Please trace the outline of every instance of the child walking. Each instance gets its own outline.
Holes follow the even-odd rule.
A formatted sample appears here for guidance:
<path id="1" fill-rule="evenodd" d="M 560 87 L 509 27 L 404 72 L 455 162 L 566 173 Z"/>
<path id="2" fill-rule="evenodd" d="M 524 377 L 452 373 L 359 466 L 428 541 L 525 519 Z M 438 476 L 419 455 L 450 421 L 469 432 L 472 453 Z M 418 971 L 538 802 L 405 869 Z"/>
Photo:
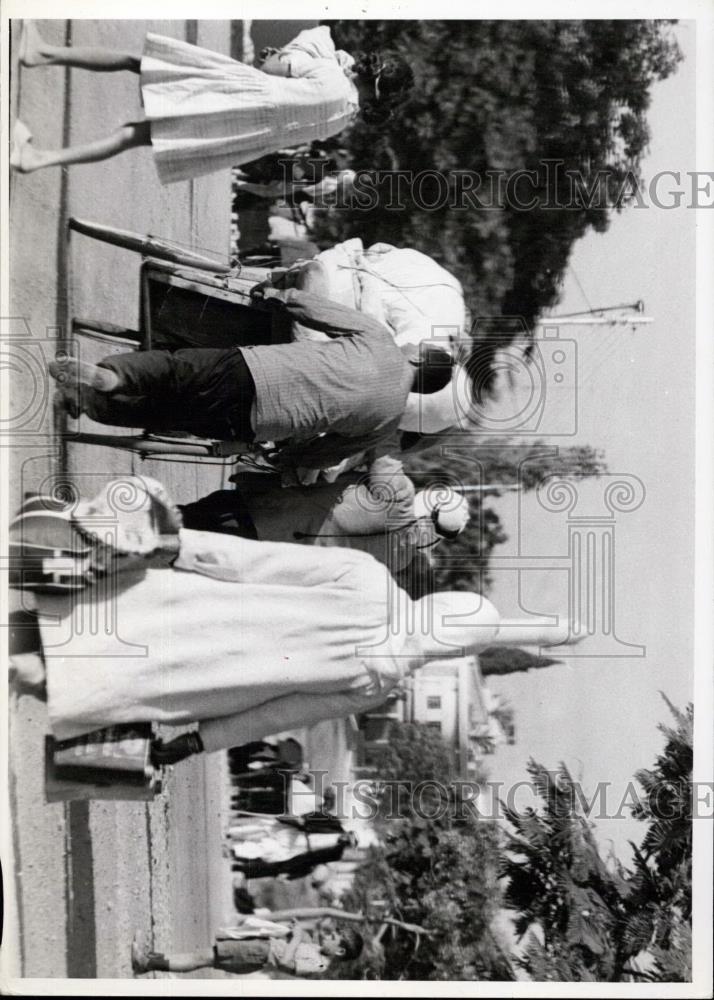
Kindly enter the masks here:
<path id="1" fill-rule="evenodd" d="M 250 915 L 238 925 L 219 932 L 212 947 L 185 953 L 164 954 L 148 950 L 139 937 L 135 938 L 132 948 L 132 964 L 135 974 L 159 971 L 183 973 L 211 968 L 238 974 L 274 969 L 299 977 L 318 975 L 327 971 L 332 961 L 346 961 L 359 957 L 363 946 L 362 936 L 350 926 L 340 933 L 321 927 L 317 930 L 315 942 L 296 920 L 284 924 Z"/>
<path id="2" fill-rule="evenodd" d="M 151 146 L 160 181 L 167 184 L 247 163 L 278 150 L 334 136 L 348 126 L 361 107 L 372 119 L 385 118 L 413 85 L 412 69 L 394 52 L 362 54 L 356 59 L 335 47 L 327 25 L 305 30 L 283 49 L 271 54 L 259 69 L 177 39 L 148 33 L 141 58 L 129 53 L 91 47 L 65 47 L 46 44 L 33 22 L 25 22 L 20 44 L 20 64 L 27 68 L 48 65 L 75 67 L 100 72 L 130 71 L 139 75 L 146 121 L 126 123 L 106 138 L 54 151 L 35 148 L 30 131 L 22 121 L 16 121 L 10 162 L 13 169 L 24 174 L 48 167 L 101 161 L 138 146 Z"/>

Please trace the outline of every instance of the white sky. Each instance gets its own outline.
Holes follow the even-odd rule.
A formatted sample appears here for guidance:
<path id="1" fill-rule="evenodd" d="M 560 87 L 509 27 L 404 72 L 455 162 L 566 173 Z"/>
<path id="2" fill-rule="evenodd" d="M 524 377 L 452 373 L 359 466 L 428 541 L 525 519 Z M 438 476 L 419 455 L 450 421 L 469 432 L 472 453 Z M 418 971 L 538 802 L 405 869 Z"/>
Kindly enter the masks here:
<path id="1" fill-rule="evenodd" d="M 551 768 L 563 759 L 587 791 L 601 781 L 613 782 L 613 802 L 618 803 L 636 769 L 651 766 L 663 740 L 655 725 L 670 718 L 660 690 L 681 708 L 692 698 L 694 528 L 695 212 L 683 204 L 679 209 L 631 208 L 614 217 L 607 233 L 587 235 L 576 247 L 570 261 L 590 304 L 595 307 L 643 300 L 655 322 L 632 333 L 629 328 L 581 328 L 560 333 L 577 341 L 578 432 L 575 438 L 546 438 L 549 443 L 587 443 L 604 450 L 610 472 L 636 475 L 645 486 L 645 499 L 638 511 L 617 514 L 615 529 L 615 606 L 617 635 L 621 640 L 647 647 L 643 658 L 569 659 L 563 666 L 491 680 L 491 688 L 506 695 L 516 709 L 517 745 L 500 749 L 489 765 L 493 777 L 508 783 L 526 778 L 525 761 L 530 755 Z M 692 171 L 695 163 L 695 26 L 689 21 L 675 29 L 686 58 L 674 76 L 654 86 L 649 119 L 653 139 L 643 167 L 646 180 L 663 170 Z M 520 598 L 514 589 L 514 574 L 499 574 L 490 596 L 505 616 L 518 615 L 519 605 L 540 613 L 565 612 L 568 606 L 565 573 L 524 573 Z M 523 553 L 555 556 L 567 554 L 567 515 L 546 512 L 531 494 L 524 499 L 520 515 Z M 597 830 L 604 847 L 611 838 L 619 857 L 628 858 L 627 839 L 641 840 L 643 826 L 629 819 L 598 821 Z M 519 514 L 515 495 L 499 500 L 499 510 L 510 540 L 496 554 L 514 554 Z M 588 308 L 574 277 L 568 274 L 558 313 Z M 607 513 L 600 501 L 601 487 L 594 483 L 585 488 L 586 498 Z M 600 649 L 593 637 L 578 647 L 578 652 Z"/>

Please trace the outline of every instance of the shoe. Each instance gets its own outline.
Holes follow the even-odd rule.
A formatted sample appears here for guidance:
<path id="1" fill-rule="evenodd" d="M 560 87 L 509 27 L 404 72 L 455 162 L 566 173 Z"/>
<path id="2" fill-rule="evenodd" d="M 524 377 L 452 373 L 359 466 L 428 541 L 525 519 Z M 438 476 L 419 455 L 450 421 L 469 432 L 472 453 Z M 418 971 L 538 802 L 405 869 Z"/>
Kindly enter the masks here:
<path id="1" fill-rule="evenodd" d="M 142 934 L 138 933 L 135 936 L 131 946 L 131 959 L 133 972 L 139 975 L 152 971 L 151 963 L 152 953 L 149 949 L 144 939 Z"/>
<path id="2" fill-rule="evenodd" d="M 10 168 L 20 173 L 27 172 L 30 167 L 31 152 L 30 145 L 32 141 L 32 134 L 28 128 L 22 121 L 17 119 L 13 128 L 12 144 L 10 156 Z"/>
<path id="3" fill-rule="evenodd" d="M 44 43 L 42 38 L 35 24 L 32 20 L 24 20 L 22 26 L 20 38 L 18 58 L 21 65 L 27 68 L 31 68 L 37 66 L 45 64 L 47 60 L 42 54 L 41 50 Z"/>
<path id="4" fill-rule="evenodd" d="M 9 656 L 8 684 L 16 696 L 28 695 L 41 700 L 46 700 L 46 673 L 44 663 L 39 653 L 24 653 Z"/>

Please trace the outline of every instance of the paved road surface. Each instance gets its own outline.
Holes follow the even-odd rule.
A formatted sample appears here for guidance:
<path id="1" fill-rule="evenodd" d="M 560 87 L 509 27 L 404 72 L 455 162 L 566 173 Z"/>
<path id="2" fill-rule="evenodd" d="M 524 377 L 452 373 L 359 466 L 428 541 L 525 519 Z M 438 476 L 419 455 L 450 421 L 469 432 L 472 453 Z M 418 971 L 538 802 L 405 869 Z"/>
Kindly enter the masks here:
<path id="1" fill-rule="evenodd" d="M 31 977 L 130 977 L 129 946 L 134 930 L 143 930 L 159 949 L 185 950 L 210 943 L 214 929 L 230 914 L 229 873 L 221 854 L 222 800 L 227 785 L 222 754 L 175 767 L 154 803 L 108 802 L 45 804 L 42 747 L 46 726 L 44 704 L 24 696 L 11 704 L 10 832 L 3 851 L 4 871 L 10 885 L 3 951 L 7 974 Z M 228 172 L 165 188 L 158 185 L 149 150 L 133 150 L 110 162 L 13 178 L 11 193 L 11 321 L 4 321 L 3 335 L 15 337 L 9 359 L 12 369 L 11 428 L 0 440 L 12 453 L 11 507 L 28 490 L 45 488 L 67 472 L 85 494 L 116 474 L 139 471 L 159 477 L 179 500 L 190 501 L 223 484 L 220 470 L 139 461 L 117 451 L 74 444 L 62 448 L 53 427 L 44 364 L 73 316 L 92 317 L 134 328 L 139 320 L 139 261 L 135 255 L 66 232 L 67 217 L 73 215 L 228 254 L 230 216 Z M 140 114 L 137 78 L 127 73 L 99 75 L 53 67 L 22 70 L 13 62 L 10 112 L 28 123 L 40 145 L 49 147 L 91 139 Z M 57 44 L 101 44 L 140 52 L 145 30 L 156 30 L 228 53 L 229 22 L 40 21 L 42 33 Z M 299 735 L 311 767 L 329 769 L 328 780 L 347 780 L 350 760 L 343 722 L 327 722 Z M 100 349 L 87 340 L 82 345 L 83 356 L 94 357 Z"/>
<path id="2" fill-rule="evenodd" d="M 16 905 L 9 909 L 5 953 L 15 951 L 14 973 L 35 977 L 117 977 L 130 976 L 129 945 L 134 930 L 145 930 L 159 947 L 185 948 L 209 943 L 229 904 L 228 881 L 220 849 L 221 755 L 174 769 L 163 792 L 152 804 L 102 802 L 45 805 L 41 746 L 46 726 L 44 705 L 25 696 L 12 705 L 11 799 Z M 71 316 L 92 316 L 134 328 L 138 323 L 139 261 L 136 255 L 66 233 L 66 220 L 73 215 L 228 253 L 231 181 L 227 172 L 164 188 L 158 184 L 149 150 L 134 150 L 111 162 L 13 178 L 11 194 L 12 315 L 17 317 L 3 332 L 17 337 L 9 359 L 13 367 L 12 430 L 1 443 L 12 448 L 13 472 L 10 501 L 13 507 L 25 490 L 38 489 L 65 467 L 85 491 L 117 474 L 138 470 L 137 462 L 121 452 L 70 444 L 65 455 L 54 435 L 42 363 Z M 102 75 L 58 68 L 19 69 L 15 61 L 12 75 L 11 116 L 20 115 L 44 147 L 88 140 L 140 115 L 137 77 L 128 73 Z M 140 51 L 146 29 L 157 30 L 228 53 L 229 22 L 148 22 L 46 21 L 39 24 L 46 37 L 59 44 L 100 44 Z M 140 469 L 163 480 L 178 498 L 189 501 L 221 485 L 218 471 L 146 462 Z"/>

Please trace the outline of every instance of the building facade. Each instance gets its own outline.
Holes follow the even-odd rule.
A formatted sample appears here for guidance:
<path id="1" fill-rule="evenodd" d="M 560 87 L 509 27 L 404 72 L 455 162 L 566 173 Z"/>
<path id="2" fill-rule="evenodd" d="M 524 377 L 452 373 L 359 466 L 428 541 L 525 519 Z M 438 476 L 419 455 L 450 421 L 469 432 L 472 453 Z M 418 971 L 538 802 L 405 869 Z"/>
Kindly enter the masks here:
<path id="1" fill-rule="evenodd" d="M 405 682 L 404 691 L 392 694 L 383 706 L 360 717 L 358 721 L 359 737 L 358 770 L 366 775 L 372 772 L 374 758 L 388 745 L 390 728 L 394 723 L 413 722 L 428 726 L 440 735 L 452 752 L 457 773 L 463 780 L 473 777 L 480 757 L 508 739 L 495 714 L 499 708 L 499 701 L 488 689 L 482 677 L 476 656 L 431 661 Z"/>

